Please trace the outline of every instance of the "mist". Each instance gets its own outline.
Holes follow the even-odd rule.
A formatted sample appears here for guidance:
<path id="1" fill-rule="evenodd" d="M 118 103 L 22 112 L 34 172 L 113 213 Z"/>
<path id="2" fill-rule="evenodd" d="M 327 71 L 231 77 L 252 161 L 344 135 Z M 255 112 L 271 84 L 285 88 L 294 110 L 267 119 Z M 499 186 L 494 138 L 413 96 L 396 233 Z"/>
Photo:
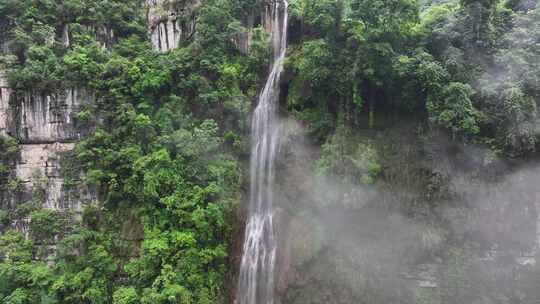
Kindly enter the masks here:
<path id="1" fill-rule="evenodd" d="M 300 124 L 289 118 L 284 123 L 287 133 L 279 176 L 280 207 L 277 212 L 280 219 L 278 235 L 280 239 L 278 287 L 283 303 L 317 303 L 318 298 L 331 303 L 535 303 L 540 297 L 530 276 L 534 274 L 540 243 L 539 225 L 540 191 L 537 186 L 540 176 L 539 162 L 512 162 L 499 158 L 487 147 L 457 143 L 443 133 L 434 131 L 418 134 L 414 127 L 402 121 L 359 141 L 372 141 L 383 168 L 373 184 L 368 185 L 334 176 L 322 175 L 315 172 L 315 163 L 321 155 L 320 149 L 307 138 Z M 388 164 L 381 149 L 386 141 L 401 141 L 410 143 L 400 147 L 404 150 L 413 149 L 411 153 L 402 156 L 401 168 L 385 168 Z M 389 177 L 388 173 L 397 170 L 402 176 Z M 416 183 L 419 187 L 412 187 L 408 182 Z"/>

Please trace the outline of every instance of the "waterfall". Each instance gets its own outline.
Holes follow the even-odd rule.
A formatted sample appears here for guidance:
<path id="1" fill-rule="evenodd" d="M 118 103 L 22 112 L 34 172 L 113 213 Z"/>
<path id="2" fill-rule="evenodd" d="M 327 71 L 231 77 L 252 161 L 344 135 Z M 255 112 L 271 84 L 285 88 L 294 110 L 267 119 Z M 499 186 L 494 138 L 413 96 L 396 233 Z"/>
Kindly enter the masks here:
<path id="1" fill-rule="evenodd" d="M 250 171 L 250 199 L 248 221 L 246 228 L 236 301 L 237 304 L 274 304 L 274 280 L 277 242 L 275 236 L 273 224 L 273 198 L 275 171 L 275 162 L 279 146 L 279 125 L 278 116 L 279 88 L 280 76 L 283 69 L 283 62 L 285 58 L 287 38 L 288 4 L 287 0 L 275 0 L 273 4 L 273 20 L 271 33 L 274 56 L 270 72 L 264 88 L 259 97 L 258 104 L 253 114 L 252 123 L 252 145 Z"/>

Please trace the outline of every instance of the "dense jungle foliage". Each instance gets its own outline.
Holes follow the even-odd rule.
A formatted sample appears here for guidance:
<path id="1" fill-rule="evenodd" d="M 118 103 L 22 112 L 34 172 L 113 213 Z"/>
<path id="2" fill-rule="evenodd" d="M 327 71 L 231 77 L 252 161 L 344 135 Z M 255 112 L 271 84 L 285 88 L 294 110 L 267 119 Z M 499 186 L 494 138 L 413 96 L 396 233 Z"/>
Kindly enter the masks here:
<path id="1" fill-rule="evenodd" d="M 1 68 L 6 71 L 11 89 L 49 94 L 68 88 L 82 88 L 96 93 L 96 103 L 89 104 L 74 115 L 78 126 L 90 132 L 67 158 L 72 175 L 81 175 L 85 184 L 97 190 L 104 205 L 87 206 L 78 216 L 42 209 L 39 194 L 10 212 L 0 211 L 0 302 L 8 304 L 53 303 L 105 303 L 124 304 L 147 303 L 227 303 L 235 266 L 231 261 L 234 232 L 238 230 L 236 211 L 246 196 L 246 171 L 249 149 L 249 113 L 265 78 L 270 57 L 269 36 L 260 26 L 254 29 L 249 54 L 240 52 L 234 40 L 247 30 L 245 20 L 262 5 L 256 0 L 205 0 L 196 13 L 196 34 L 166 54 L 153 51 L 149 40 L 143 0 L 0 0 L 0 29 L 3 42 L 10 41 L 0 57 Z M 355 176 L 359 184 L 372 184 L 382 170 L 369 143 L 343 149 L 341 132 L 354 132 L 355 128 L 376 128 L 385 116 L 404 115 L 449 134 L 454 141 L 487 145 L 501 157 L 515 158 L 531 156 L 539 146 L 537 106 L 540 99 L 540 10 L 534 1 L 504 0 L 290 0 L 289 42 L 284 90 L 288 95 L 281 109 L 305 123 L 314 142 L 322 146 L 320 159 L 315 165 L 319 175 Z M 18 151 L 14 139 L 0 138 L 0 189 L 13 189 L 17 184 L 9 172 Z M 30 219 L 27 235 L 9 228 L 10 221 Z M 66 25 L 70 40 L 68 44 L 63 42 Z"/>

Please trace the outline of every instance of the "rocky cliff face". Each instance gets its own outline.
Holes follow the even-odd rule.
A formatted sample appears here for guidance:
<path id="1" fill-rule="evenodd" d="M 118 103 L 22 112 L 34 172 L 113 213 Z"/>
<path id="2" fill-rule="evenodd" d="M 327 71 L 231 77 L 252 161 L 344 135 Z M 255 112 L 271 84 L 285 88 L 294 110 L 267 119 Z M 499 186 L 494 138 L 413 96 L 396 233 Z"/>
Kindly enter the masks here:
<path id="1" fill-rule="evenodd" d="M 204 0 L 173 1 L 163 0 L 146 0 L 147 14 L 147 20 L 149 27 L 149 35 L 154 49 L 163 52 L 169 51 L 178 47 L 181 42 L 192 37 L 196 34 L 197 16 L 197 12 Z M 274 10 L 273 0 L 266 0 L 261 3 L 260 7 L 252 11 L 241 20 L 244 30 L 234 37 L 233 41 L 239 51 L 245 54 L 249 52 L 253 35 L 253 29 L 260 25 L 264 28 L 266 32 L 270 33 L 274 25 Z"/>
<path id="2" fill-rule="evenodd" d="M 80 184 L 78 176 L 73 176 L 68 185 L 65 180 L 61 168 L 62 158 L 73 150 L 76 142 L 84 132 L 77 127 L 74 115 L 79 109 L 82 104 L 93 102 L 95 98 L 92 94 L 84 90 L 76 89 L 69 89 L 57 94 L 44 94 L 28 92 L 16 92 L 9 87 L 4 77 L 0 77 L 0 135 L 14 137 L 19 144 L 19 155 L 17 161 L 13 165 L 13 174 L 20 186 L 18 190 L 7 194 L 10 196 L 8 209 L 14 209 L 20 204 L 31 201 L 39 201 L 43 207 L 60 211 L 80 211 L 82 204 L 96 200 L 94 193 Z M 25 230 L 25 221 L 20 221 L 12 224 L 19 230 Z"/>
<path id="3" fill-rule="evenodd" d="M 275 15 L 276 16 L 274 1 L 276 0 L 267 0 L 265 1 L 261 1 L 260 7 L 250 12 L 241 20 L 243 28 L 243 31 L 238 34 L 234 39 L 234 43 L 239 51 L 245 54 L 249 53 L 253 40 L 254 28 L 261 25 L 265 32 L 270 33 L 275 29 L 276 23 Z"/>
<path id="4" fill-rule="evenodd" d="M 47 144 L 24 144 L 21 146 L 20 159 L 15 168 L 16 176 L 24 186 L 23 195 L 18 198 L 24 201 L 28 201 L 32 200 L 37 191 L 41 191 L 43 207 L 60 211 L 80 211 L 83 199 L 92 198 L 79 195 L 78 197 L 74 196 L 70 190 L 65 184 L 64 178 L 61 171 L 61 158 L 65 153 L 69 153 L 74 147 L 74 143 L 56 143 Z"/>
<path id="5" fill-rule="evenodd" d="M 16 93 L 12 92 L 10 105 L 7 109 L 7 127 L 8 133 L 20 140 L 23 143 L 37 143 L 70 142 L 74 141 L 82 137 L 73 118 L 73 114 L 77 112 L 82 104 L 93 102 L 94 96 L 85 90 L 75 89 L 68 89 L 64 91 L 56 94 L 45 94 L 29 92 Z"/>
<path id="6" fill-rule="evenodd" d="M 60 211 L 80 211 L 83 205 L 97 200 L 95 191 L 89 189 L 80 182 L 80 172 L 70 169 L 69 181 L 65 179 L 65 160 L 72 152 L 76 143 L 90 131 L 87 127 L 79 126 L 75 117 L 83 105 L 95 103 L 96 99 L 94 93 L 84 88 L 66 88 L 50 94 L 32 90 L 15 90 L 10 88 L 4 71 L 0 70 L 0 135 L 14 138 L 19 146 L 19 154 L 16 161 L 11 164 L 11 177 L 18 186 L 13 186 L 2 193 L 4 208 L 13 210 L 25 202 L 39 202 L 43 207 Z M 84 24 L 83 29 L 92 35 L 103 48 L 109 48 L 116 43 L 117 39 L 113 30 L 106 25 L 98 25 Z M 71 25 L 67 23 L 58 27 L 51 33 L 47 43 L 51 44 L 56 43 L 69 49 L 72 39 Z M 9 33 L 10 22 L 2 22 L 4 31 L 0 33 L 0 53 L 11 54 L 12 38 Z M 24 230 L 27 223 L 23 219 L 11 224 L 20 230 Z"/>
<path id="7" fill-rule="evenodd" d="M 0 135 L 6 135 L 7 131 L 7 122 L 9 115 L 8 110 L 9 112 L 9 99 L 11 92 L 7 83 L 5 75 L 0 71 Z"/>
<path id="8" fill-rule="evenodd" d="M 19 144 L 19 158 L 12 166 L 12 174 L 20 185 L 18 190 L 7 193 L 9 205 L 4 207 L 12 209 L 25 202 L 39 200 L 44 207 L 62 211 L 76 211 L 81 210 L 82 205 L 96 201 L 96 193 L 81 184 L 79 173 L 75 173 L 66 181 L 63 172 L 63 159 L 72 152 L 77 141 L 84 137 L 90 130 L 81 128 L 74 117 L 83 105 L 95 102 L 96 96 L 91 92 L 83 88 L 69 88 L 51 94 L 31 91 L 18 91 L 10 88 L 4 73 L 0 70 L 0 135 L 14 138 Z M 181 40 L 191 38 L 195 32 L 197 11 L 201 5 L 201 0 L 178 1 L 158 0 L 146 0 L 149 36 L 155 49 L 164 52 L 177 48 Z M 85 29 L 94 35 L 96 40 L 106 48 L 111 47 L 116 41 L 115 32 L 104 26 L 94 27 L 85 24 Z M 72 38 L 69 24 L 64 24 L 51 39 L 66 47 L 70 47 Z M 9 53 L 10 40 L 0 34 L 0 50 L 4 53 Z M 20 230 L 24 230 L 27 223 L 23 220 L 13 224 Z"/>
<path id="9" fill-rule="evenodd" d="M 201 0 L 176 1 L 160 0 L 146 0 L 147 12 L 147 18 L 149 26 L 149 35 L 154 49 L 159 51 L 164 52 L 177 48 L 180 42 L 191 37 L 195 34 L 196 22 L 196 13 L 202 2 Z"/>

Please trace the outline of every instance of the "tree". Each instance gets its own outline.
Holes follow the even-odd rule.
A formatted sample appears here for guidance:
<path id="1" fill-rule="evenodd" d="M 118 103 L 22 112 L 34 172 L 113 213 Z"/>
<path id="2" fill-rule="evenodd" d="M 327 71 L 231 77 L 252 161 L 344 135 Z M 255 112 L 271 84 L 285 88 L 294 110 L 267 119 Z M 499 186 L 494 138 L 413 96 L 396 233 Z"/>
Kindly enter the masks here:
<path id="1" fill-rule="evenodd" d="M 461 133 L 467 135 L 476 135 L 479 131 L 478 121 L 480 114 L 473 106 L 471 99 L 473 92 L 472 88 L 467 84 L 452 82 L 439 94 L 428 96 L 427 108 L 430 114 L 430 120 L 447 128 L 455 135 Z"/>

